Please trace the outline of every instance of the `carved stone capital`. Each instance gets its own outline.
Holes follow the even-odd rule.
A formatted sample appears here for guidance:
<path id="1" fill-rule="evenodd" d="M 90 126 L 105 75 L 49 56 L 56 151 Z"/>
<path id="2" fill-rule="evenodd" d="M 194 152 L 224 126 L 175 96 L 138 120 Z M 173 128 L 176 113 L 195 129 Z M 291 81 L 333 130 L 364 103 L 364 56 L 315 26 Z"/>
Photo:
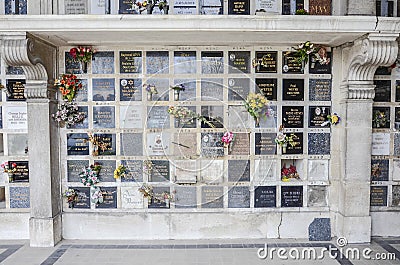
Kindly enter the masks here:
<path id="1" fill-rule="evenodd" d="M 2 55 L 6 64 L 12 66 L 19 66 L 23 68 L 25 75 L 26 79 L 25 92 L 25 96 L 27 99 L 48 98 L 48 76 L 45 68 L 40 58 L 34 54 L 34 42 L 33 40 L 20 37 L 21 38 L 17 38 L 10 36 L 12 37 L 5 37 L 3 40 L 2 51 Z"/>

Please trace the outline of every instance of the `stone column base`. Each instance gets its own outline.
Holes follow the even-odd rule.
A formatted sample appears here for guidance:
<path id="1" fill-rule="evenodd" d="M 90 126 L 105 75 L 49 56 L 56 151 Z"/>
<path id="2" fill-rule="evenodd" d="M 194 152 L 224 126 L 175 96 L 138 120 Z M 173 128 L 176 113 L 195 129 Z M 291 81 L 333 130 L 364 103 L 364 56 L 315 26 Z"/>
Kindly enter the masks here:
<path id="1" fill-rule="evenodd" d="M 61 215 L 57 215 L 56 217 L 50 218 L 30 218 L 29 222 L 30 230 L 30 247 L 52 247 L 56 245 L 62 238 L 61 234 L 62 224 L 61 219 Z"/>
<path id="2" fill-rule="evenodd" d="M 348 243 L 370 243 L 371 239 L 371 216 L 364 216 L 360 217 L 354 216 L 356 217 L 344 216 L 337 212 L 337 226 L 338 230 L 337 232 L 337 236 L 346 238 Z"/>

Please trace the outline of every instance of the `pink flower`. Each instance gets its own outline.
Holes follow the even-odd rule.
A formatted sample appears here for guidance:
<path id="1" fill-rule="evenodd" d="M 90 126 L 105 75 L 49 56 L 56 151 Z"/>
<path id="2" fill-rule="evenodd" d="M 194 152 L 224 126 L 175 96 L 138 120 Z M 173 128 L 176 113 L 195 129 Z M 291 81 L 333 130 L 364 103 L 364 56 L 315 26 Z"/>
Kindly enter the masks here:
<path id="1" fill-rule="evenodd" d="M 228 132 L 224 133 L 224 134 L 221 140 L 221 141 L 226 144 L 230 144 L 233 140 L 234 134 L 231 132 Z"/>

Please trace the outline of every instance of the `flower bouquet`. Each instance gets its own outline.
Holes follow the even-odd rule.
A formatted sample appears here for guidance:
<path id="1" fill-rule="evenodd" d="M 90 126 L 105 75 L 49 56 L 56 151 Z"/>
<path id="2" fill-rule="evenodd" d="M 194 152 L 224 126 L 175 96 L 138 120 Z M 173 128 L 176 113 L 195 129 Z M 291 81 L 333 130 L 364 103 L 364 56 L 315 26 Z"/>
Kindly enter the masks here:
<path id="1" fill-rule="evenodd" d="M 7 162 L 4 162 L 0 165 L 3 170 L 3 172 L 8 174 L 9 178 L 9 182 L 10 184 L 13 180 L 13 175 L 17 170 L 17 164 L 15 162 L 11 163 L 9 161 L 5 161 Z"/>
<path id="2" fill-rule="evenodd" d="M 143 197 L 148 199 L 148 202 L 150 205 L 152 197 L 154 196 L 153 187 L 151 185 L 144 183 L 143 183 L 141 187 L 137 190 L 143 194 Z"/>
<path id="3" fill-rule="evenodd" d="M 281 177 L 282 181 L 288 181 L 293 178 L 298 179 L 299 179 L 299 175 L 297 171 L 296 166 L 295 166 L 291 164 L 288 169 L 286 166 L 286 164 L 283 164 L 283 166 L 281 170 Z"/>
<path id="4" fill-rule="evenodd" d="M 70 49 L 69 53 L 75 61 L 77 61 L 81 63 L 83 73 L 87 73 L 87 66 L 88 64 L 91 60 L 93 55 L 96 51 L 91 48 L 93 47 L 84 47 L 80 46 L 78 47 L 74 47 Z"/>
<path id="5" fill-rule="evenodd" d="M 268 106 L 269 101 L 260 93 L 251 93 L 246 97 L 248 98 L 244 101 L 244 105 L 246 109 L 249 113 L 254 119 L 256 124 L 254 125 L 259 128 L 260 117 L 265 116 L 266 116 L 266 113 L 263 113 L 263 108 L 267 106 Z"/>
<path id="6" fill-rule="evenodd" d="M 79 123 L 83 122 L 86 116 L 83 112 L 79 112 L 78 106 L 73 102 L 69 102 L 68 100 L 64 100 L 64 102 L 58 105 L 58 110 L 56 113 L 52 114 L 53 119 L 58 123 L 60 127 L 65 127 L 63 126 L 67 125 L 67 127 L 73 126 Z"/>
<path id="7" fill-rule="evenodd" d="M 230 152 L 230 150 L 233 144 L 234 138 L 234 133 L 229 131 L 230 132 L 225 132 L 222 137 L 221 140 L 222 144 L 223 142 L 224 147 L 228 148 L 228 155 Z"/>
<path id="8" fill-rule="evenodd" d="M 284 128 L 282 125 L 281 125 L 275 139 L 276 144 L 277 144 L 282 147 L 282 153 L 286 153 L 287 144 L 288 144 L 292 147 L 296 146 L 298 142 L 294 141 L 298 139 L 298 138 L 299 137 L 292 133 L 288 136 L 283 132 Z"/>
<path id="9" fill-rule="evenodd" d="M 66 190 L 65 190 L 62 195 L 64 197 L 67 199 L 67 202 L 69 206 L 69 208 L 73 208 L 78 200 L 78 195 L 76 191 L 74 189 L 70 188 Z"/>
<path id="10" fill-rule="evenodd" d="M 373 120 L 373 124 L 375 128 L 385 127 L 388 120 L 384 111 L 382 111 L 376 110 L 374 113 Z"/>
<path id="11" fill-rule="evenodd" d="M 143 84 L 143 89 L 147 91 L 147 100 L 149 101 L 153 100 L 152 99 L 153 94 L 158 94 L 158 92 L 156 86 L 151 84 Z"/>
<path id="12" fill-rule="evenodd" d="M 102 137 L 101 137 L 97 135 L 93 135 L 92 133 L 88 133 L 89 142 L 91 142 L 93 146 L 93 148 L 92 155 L 95 156 L 99 155 L 99 151 L 101 150 L 103 154 L 110 146 L 110 143 L 104 142 L 103 143 Z"/>
<path id="13" fill-rule="evenodd" d="M 117 179 L 122 177 L 126 175 L 125 174 L 127 173 L 127 170 L 125 166 L 121 165 L 119 165 L 114 171 L 114 178 Z"/>
<path id="14" fill-rule="evenodd" d="M 143 165 L 143 169 L 144 171 L 147 175 L 151 175 L 151 174 L 153 170 L 154 166 L 151 160 L 145 160 Z"/>
<path id="15" fill-rule="evenodd" d="M 100 182 L 99 177 L 98 177 L 101 167 L 102 166 L 98 163 L 93 163 L 95 164 L 88 166 L 90 167 L 86 167 L 84 171 L 79 174 L 79 176 L 83 185 L 86 186 L 91 187 Z"/>
<path id="16" fill-rule="evenodd" d="M 330 124 L 335 125 L 339 124 L 340 120 L 341 120 L 340 116 L 336 113 L 332 113 L 334 114 L 327 115 L 327 118 L 328 120 L 321 124 L 322 127 L 327 125 Z"/>
<path id="17" fill-rule="evenodd" d="M 309 41 L 307 41 L 304 43 L 299 44 L 297 48 L 293 48 L 296 50 L 296 56 L 299 64 L 302 64 L 303 68 L 306 63 L 307 65 L 309 55 L 315 53 L 315 49 L 314 44 Z"/>
<path id="18" fill-rule="evenodd" d="M 174 91 L 174 100 L 177 101 L 179 100 L 179 95 L 181 91 L 185 91 L 185 86 L 182 84 L 177 84 L 179 85 L 171 86 L 172 91 L 173 89 Z"/>
<path id="19" fill-rule="evenodd" d="M 95 187 L 92 193 L 91 194 L 91 202 L 97 204 L 103 203 L 104 199 L 103 197 L 103 193 L 99 187 Z"/>
<path id="20" fill-rule="evenodd" d="M 180 122 L 189 123 L 193 121 L 195 119 L 206 124 L 212 128 L 215 128 L 215 126 L 203 116 L 196 113 L 190 110 L 186 107 L 175 106 L 170 106 L 167 111 L 171 115 L 175 117 Z"/>
<path id="21" fill-rule="evenodd" d="M 56 79 L 54 83 L 54 86 L 58 88 L 60 91 L 63 97 L 63 99 L 67 99 L 70 103 L 74 98 L 77 90 L 83 87 L 76 75 L 70 74 L 61 74 L 60 79 Z"/>

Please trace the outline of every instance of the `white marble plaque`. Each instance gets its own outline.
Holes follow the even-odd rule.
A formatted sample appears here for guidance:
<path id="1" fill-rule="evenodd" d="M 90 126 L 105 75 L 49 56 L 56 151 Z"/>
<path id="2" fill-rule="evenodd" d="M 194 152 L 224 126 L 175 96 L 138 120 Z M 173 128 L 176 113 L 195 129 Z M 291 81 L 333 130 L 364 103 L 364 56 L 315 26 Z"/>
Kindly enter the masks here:
<path id="1" fill-rule="evenodd" d="M 164 133 L 158 132 L 160 133 L 148 133 L 147 136 L 147 153 L 144 155 L 153 156 L 163 156 L 170 155 L 171 145 L 171 134 L 169 133 Z"/>
<path id="2" fill-rule="evenodd" d="M 106 0 L 91 0 L 91 14 L 98 14 L 102 15 L 106 14 Z"/>
<path id="3" fill-rule="evenodd" d="M 120 109 L 120 127 L 123 128 L 143 128 L 143 120 L 142 106 L 130 105 L 128 106 L 121 106 Z"/>
<path id="4" fill-rule="evenodd" d="M 390 133 L 373 133 L 372 136 L 372 155 L 389 155 L 390 151 Z"/>
<path id="5" fill-rule="evenodd" d="M 202 182 L 209 183 L 220 183 L 223 181 L 224 169 L 224 161 L 222 160 L 202 160 L 201 163 L 200 174 Z"/>
<path id="6" fill-rule="evenodd" d="M 177 160 L 173 162 L 173 163 L 175 171 L 175 183 L 181 184 L 190 183 L 192 184 L 197 182 L 196 160 Z"/>
<path id="7" fill-rule="evenodd" d="M 202 14 L 207 15 L 219 15 L 220 13 L 220 8 L 218 7 L 203 7 L 202 10 Z"/>
<path id="8" fill-rule="evenodd" d="M 309 160 L 308 165 L 308 179 L 311 181 L 328 181 L 328 173 L 329 175 L 328 166 L 329 165 L 328 160 Z"/>
<path id="9" fill-rule="evenodd" d="M 121 207 L 126 209 L 129 208 L 133 208 L 137 209 L 144 208 L 144 201 L 143 194 L 138 191 L 139 186 L 136 186 L 132 187 L 121 187 Z"/>
<path id="10" fill-rule="evenodd" d="M 195 7 L 174 7 L 174 14 L 181 15 L 197 15 L 198 13 L 197 8 Z"/>
<path id="11" fill-rule="evenodd" d="M 397 159 L 393 160 L 393 172 L 392 170 L 393 181 L 400 181 L 400 160 L 395 160 Z"/>
<path id="12" fill-rule="evenodd" d="M 276 175 L 276 160 L 257 159 L 259 160 L 255 160 L 255 168 L 254 181 L 255 185 L 264 185 L 271 181 L 275 181 L 277 180 Z"/>
<path id="13" fill-rule="evenodd" d="M 221 0 L 203 0 L 203 6 L 212 6 L 216 7 L 221 6 Z"/>
<path id="14" fill-rule="evenodd" d="M 194 6 L 194 8 L 197 4 L 196 0 L 175 0 L 174 3 L 174 7 L 183 6 Z"/>
<path id="15" fill-rule="evenodd" d="M 65 10 L 64 13 L 67 14 L 87 14 L 87 0 L 65 0 L 64 2 L 64 6 Z"/>
<path id="16" fill-rule="evenodd" d="M 25 106 L 7 106 L 9 107 L 5 107 L 4 116 L 5 114 L 5 124 L 7 129 L 27 129 L 27 107 Z"/>
<path id="17" fill-rule="evenodd" d="M 278 13 L 278 5 L 277 0 L 256 0 L 256 10 L 260 10 L 261 9 L 265 10 L 265 12 L 272 13 Z"/>
<path id="18" fill-rule="evenodd" d="M 229 124 L 229 128 L 249 128 L 250 126 L 250 118 L 248 113 L 243 106 L 231 106 L 233 105 L 229 106 L 228 118 Z"/>

